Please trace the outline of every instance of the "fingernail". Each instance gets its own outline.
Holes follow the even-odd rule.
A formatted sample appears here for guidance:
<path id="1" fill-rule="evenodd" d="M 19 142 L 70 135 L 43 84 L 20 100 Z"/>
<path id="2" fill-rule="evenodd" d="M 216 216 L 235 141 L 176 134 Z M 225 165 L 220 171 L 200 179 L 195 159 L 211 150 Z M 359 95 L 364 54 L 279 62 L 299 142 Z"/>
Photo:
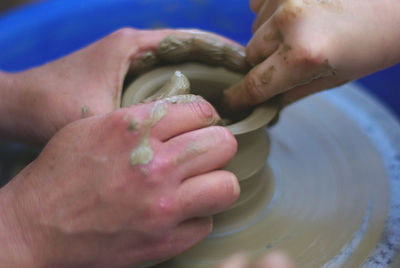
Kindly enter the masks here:
<path id="1" fill-rule="evenodd" d="M 232 181 L 234 189 L 234 195 L 238 197 L 240 194 L 240 186 L 239 182 L 237 178 L 233 173 L 232 175 Z"/>

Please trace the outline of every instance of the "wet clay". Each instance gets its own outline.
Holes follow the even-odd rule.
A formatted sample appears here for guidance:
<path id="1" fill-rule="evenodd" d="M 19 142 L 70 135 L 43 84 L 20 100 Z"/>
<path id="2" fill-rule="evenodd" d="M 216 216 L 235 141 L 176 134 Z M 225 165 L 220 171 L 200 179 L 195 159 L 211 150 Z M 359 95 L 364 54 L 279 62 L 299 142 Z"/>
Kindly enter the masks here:
<path id="1" fill-rule="evenodd" d="M 157 56 L 161 59 L 173 63 L 179 63 L 190 60 L 190 61 L 194 61 L 194 60 L 214 65 L 222 65 L 230 69 L 239 71 L 244 69 L 244 65 L 245 53 L 244 48 L 236 45 L 224 43 L 223 41 L 216 37 L 204 34 L 202 35 L 193 35 L 189 37 L 180 37 L 173 35 L 171 35 L 162 41 L 156 51 Z"/>
<path id="2" fill-rule="evenodd" d="M 143 125 L 138 143 L 132 152 L 130 158 L 130 162 L 131 166 L 141 165 L 145 165 L 149 163 L 153 158 L 154 153 L 151 147 L 149 138 L 150 134 L 150 129 L 154 126 L 167 114 L 168 108 L 167 103 L 162 100 L 158 100 L 160 101 L 155 102 L 152 108 L 150 115 L 150 119 L 144 121 Z M 133 119 L 128 126 L 128 130 L 132 132 L 136 131 L 138 128 L 136 121 Z"/>
<path id="3" fill-rule="evenodd" d="M 188 79 L 179 71 L 176 71 L 172 76 L 169 81 L 162 86 L 162 88 L 153 95 L 146 99 L 144 102 L 150 102 L 161 99 L 178 95 L 190 94 L 190 83 Z"/>

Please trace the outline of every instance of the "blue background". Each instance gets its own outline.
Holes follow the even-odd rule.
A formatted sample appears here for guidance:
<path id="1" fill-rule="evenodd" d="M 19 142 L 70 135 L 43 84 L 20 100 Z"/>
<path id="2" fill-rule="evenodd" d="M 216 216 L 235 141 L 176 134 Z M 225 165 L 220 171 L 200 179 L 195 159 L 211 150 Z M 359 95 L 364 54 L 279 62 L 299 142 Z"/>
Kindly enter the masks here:
<path id="1" fill-rule="evenodd" d="M 229 37 L 245 45 L 251 37 L 251 25 L 254 17 L 248 6 L 248 0 L 231 0 L 227 1 L 209 0 L 49 0 L 14 10 L 0 17 L 0 70 L 15 71 L 25 69 L 60 57 L 84 46 L 106 35 L 119 28 L 127 26 L 138 28 L 160 28 L 164 27 L 183 28 L 193 27 L 213 31 Z M 388 69 L 359 80 L 360 83 L 366 86 L 368 91 L 379 98 L 399 117 L 400 113 L 400 64 Z"/>

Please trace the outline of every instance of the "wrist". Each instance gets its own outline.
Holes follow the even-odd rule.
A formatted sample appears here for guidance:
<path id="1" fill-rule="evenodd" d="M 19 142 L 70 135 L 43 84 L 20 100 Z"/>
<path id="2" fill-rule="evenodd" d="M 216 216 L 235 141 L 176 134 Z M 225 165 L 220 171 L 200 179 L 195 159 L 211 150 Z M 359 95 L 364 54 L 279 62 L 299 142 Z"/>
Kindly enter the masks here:
<path id="1" fill-rule="evenodd" d="M 21 223 L 22 219 L 18 217 L 18 214 L 15 208 L 16 202 L 16 198 L 7 190 L 7 186 L 0 189 L 0 262 L 2 267 L 7 267 L 11 268 L 18 267 L 30 267 L 34 268 L 39 267 L 43 267 L 43 265 L 39 265 L 40 261 L 36 258 L 33 252 L 34 248 L 39 248 L 38 245 L 33 246 L 32 240 L 32 236 Z"/>
<path id="2" fill-rule="evenodd" d="M 0 71 L 0 138 L 20 141 L 35 142 L 33 143 L 45 141 L 45 137 L 42 137 L 40 133 L 41 125 L 40 115 L 39 111 L 45 98 L 45 92 L 38 92 L 35 86 L 35 81 L 29 77 L 29 72 L 12 73 L 8 73 Z"/>

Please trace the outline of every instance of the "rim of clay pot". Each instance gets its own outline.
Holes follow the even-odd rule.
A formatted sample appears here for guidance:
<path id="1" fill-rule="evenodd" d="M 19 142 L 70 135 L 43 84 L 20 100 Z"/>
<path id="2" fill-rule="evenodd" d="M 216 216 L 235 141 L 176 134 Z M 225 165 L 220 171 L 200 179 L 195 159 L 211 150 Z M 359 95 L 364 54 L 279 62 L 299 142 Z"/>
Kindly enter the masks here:
<path id="1" fill-rule="evenodd" d="M 184 64 L 170 65 L 153 69 L 135 79 L 125 90 L 121 103 L 122 107 L 126 107 L 135 104 L 139 103 L 148 97 L 152 95 L 164 85 L 176 71 L 180 71 L 188 78 L 190 82 L 194 80 L 200 80 L 214 82 L 227 85 L 225 86 L 227 87 L 238 82 L 243 78 L 243 74 L 231 71 L 221 67 L 209 66 L 204 64 L 194 63 L 186 63 Z M 278 103 L 274 101 L 269 101 L 255 107 L 250 114 L 243 119 L 232 124 L 226 126 L 234 135 L 238 135 L 250 132 L 265 126 L 275 117 L 278 112 Z M 222 90 L 226 88 L 221 88 Z"/>

